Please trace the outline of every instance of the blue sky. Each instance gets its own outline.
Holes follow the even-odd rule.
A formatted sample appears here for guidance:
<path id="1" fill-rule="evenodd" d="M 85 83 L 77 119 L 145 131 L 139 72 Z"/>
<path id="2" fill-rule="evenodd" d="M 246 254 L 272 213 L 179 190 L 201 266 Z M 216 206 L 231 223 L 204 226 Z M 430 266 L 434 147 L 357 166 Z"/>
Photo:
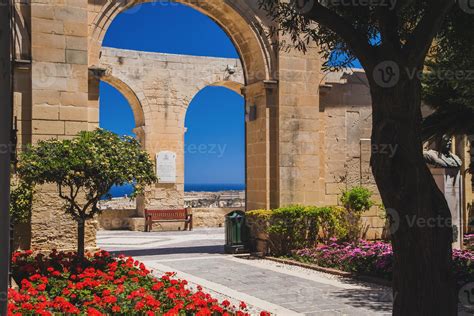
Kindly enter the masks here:
<path id="1" fill-rule="evenodd" d="M 244 101 L 242 97 L 231 91 L 224 88 L 209 87 L 202 90 L 193 100 L 188 110 L 186 121 L 187 132 L 185 139 L 185 183 L 190 184 L 244 184 L 245 169 Z M 212 20 L 200 13 L 186 6 L 170 2 L 154 2 L 135 7 L 117 17 L 109 28 L 104 41 L 104 46 L 145 51 L 219 57 L 237 58 L 238 54 L 229 38 Z M 117 133 L 131 135 L 134 124 L 132 112 L 123 96 L 109 85 L 101 83 L 100 125 Z"/>

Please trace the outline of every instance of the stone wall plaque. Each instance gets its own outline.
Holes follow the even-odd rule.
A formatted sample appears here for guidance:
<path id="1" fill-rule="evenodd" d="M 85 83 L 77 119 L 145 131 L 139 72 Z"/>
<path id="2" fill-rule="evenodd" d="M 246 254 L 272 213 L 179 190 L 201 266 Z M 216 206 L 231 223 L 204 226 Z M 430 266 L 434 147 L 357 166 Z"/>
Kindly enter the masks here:
<path id="1" fill-rule="evenodd" d="M 156 156 L 157 175 L 159 183 L 176 183 L 176 153 L 169 151 L 161 151 Z"/>

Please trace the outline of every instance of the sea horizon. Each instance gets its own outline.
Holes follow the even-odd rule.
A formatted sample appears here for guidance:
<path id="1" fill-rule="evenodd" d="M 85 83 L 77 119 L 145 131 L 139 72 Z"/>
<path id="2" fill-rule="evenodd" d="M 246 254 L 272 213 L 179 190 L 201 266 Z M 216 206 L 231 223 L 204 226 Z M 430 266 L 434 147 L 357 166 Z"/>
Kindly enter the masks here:
<path id="1" fill-rule="evenodd" d="M 185 184 L 185 192 L 210 192 L 231 191 L 245 191 L 245 184 L 200 184 L 196 183 L 194 184 Z M 118 198 L 128 196 L 130 196 L 132 192 L 132 185 L 126 185 L 124 186 L 115 186 L 111 189 L 109 193 L 112 198 Z"/>

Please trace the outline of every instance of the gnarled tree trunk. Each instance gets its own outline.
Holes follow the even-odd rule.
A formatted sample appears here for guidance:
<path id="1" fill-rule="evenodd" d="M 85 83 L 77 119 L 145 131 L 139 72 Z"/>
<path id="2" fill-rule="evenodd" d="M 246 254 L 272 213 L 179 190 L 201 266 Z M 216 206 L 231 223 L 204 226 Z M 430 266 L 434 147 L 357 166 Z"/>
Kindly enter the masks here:
<path id="1" fill-rule="evenodd" d="M 421 84 L 419 78 L 411 78 L 402 68 L 400 81 L 394 88 L 385 88 L 372 84 L 373 113 L 372 152 L 371 164 L 374 176 L 388 214 L 392 218 L 391 236 L 394 253 L 394 307 L 393 314 L 402 316 L 415 315 L 457 315 L 455 285 L 452 270 L 452 240 L 453 236 L 450 210 L 442 193 L 438 188 L 423 158 L 421 134 Z M 388 145 L 395 146 L 396 151 L 393 157 L 381 149 Z"/>
<path id="2" fill-rule="evenodd" d="M 79 220 L 78 221 L 78 231 L 77 250 L 78 258 L 81 259 L 83 259 L 85 254 L 85 225 L 86 221 L 82 219 L 81 219 Z"/>

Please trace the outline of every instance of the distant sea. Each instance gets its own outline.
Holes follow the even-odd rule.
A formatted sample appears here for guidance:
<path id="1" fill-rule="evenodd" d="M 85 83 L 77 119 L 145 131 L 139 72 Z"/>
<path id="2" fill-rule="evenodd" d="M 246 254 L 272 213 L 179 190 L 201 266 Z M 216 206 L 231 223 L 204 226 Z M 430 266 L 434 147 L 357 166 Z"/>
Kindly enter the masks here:
<path id="1" fill-rule="evenodd" d="M 230 191 L 241 191 L 245 190 L 245 184 L 185 184 L 185 192 L 209 192 Z M 124 186 L 114 186 L 109 193 L 114 198 L 116 198 L 128 196 L 132 193 L 133 189 L 131 185 L 126 185 Z"/>

